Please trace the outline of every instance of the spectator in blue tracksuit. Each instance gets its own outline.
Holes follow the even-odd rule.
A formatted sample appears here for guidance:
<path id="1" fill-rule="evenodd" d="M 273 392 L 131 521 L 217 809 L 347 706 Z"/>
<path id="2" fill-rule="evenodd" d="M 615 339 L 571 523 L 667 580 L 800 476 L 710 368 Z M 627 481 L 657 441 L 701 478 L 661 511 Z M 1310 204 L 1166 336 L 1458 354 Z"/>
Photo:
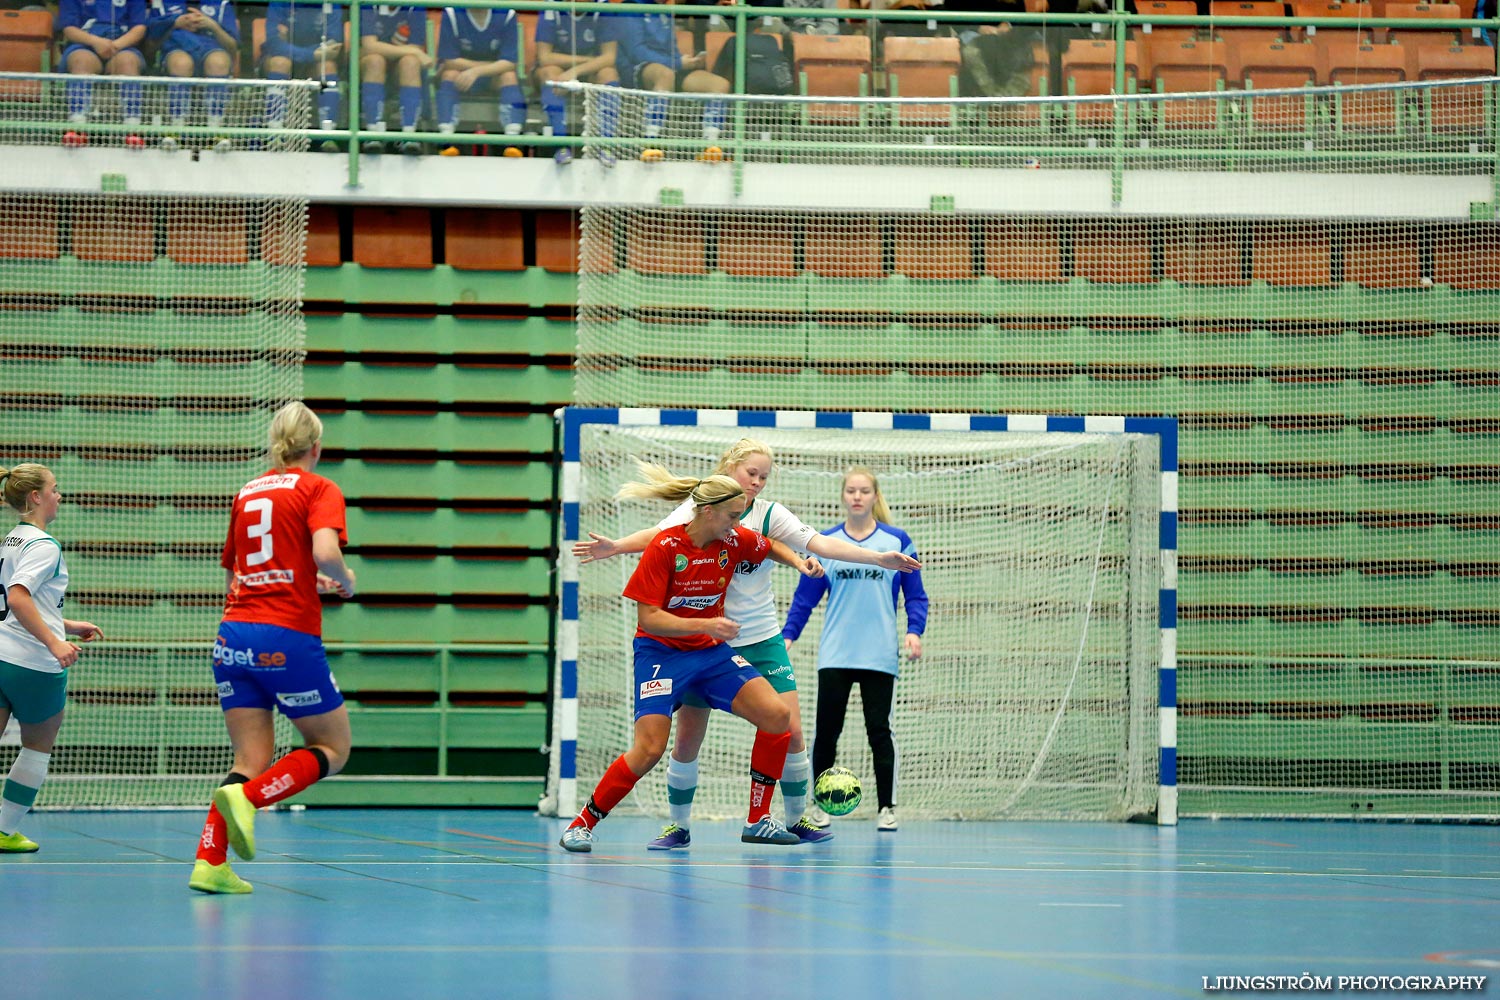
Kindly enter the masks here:
<path id="1" fill-rule="evenodd" d="M 145 59 L 139 47 L 146 37 L 147 12 L 145 0 L 60 0 L 55 25 L 64 44 L 62 64 L 67 73 L 82 76 L 108 75 L 138 77 L 144 69 Z M 92 82 L 85 79 L 69 80 L 66 89 L 67 112 L 71 121 L 84 122 L 92 110 Z M 121 108 L 124 125 L 139 124 L 142 106 L 142 88 L 140 83 L 126 83 L 121 85 Z"/>
<path id="2" fill-rule="evenodd" d="M 705 69 L 706 53 L 698 53 L 688 58 L 682 57 L 677 46 L 673 15 L 669 13 L 635 13 L 630 8 L 643 6 L 656 10 L 655 0 L 626 0 L 621 5 L 621 13 L 613 16 L 613 30 L 617 45 L 616 64 L 623 86 L 662 92 L 725 94 L 730 91 L 730 81 Z M 645 109 L 645 135 L 649 138 L 659 136 L 666 121 L 668 109 L 666 98 L 647 98 Z M 703 114 L 704 137 L 711 140 L 718 138 L 726 118 L 724 101 L 711 100 L 705 103 Z"/>
<path id="3" fill-rule="evenodd" d="M 315 7 L 278 1 L 267 7 L 266 36 L 261 53 L 262 73 L 267 80 L 316 79 L 324 85 L 319 97 L 319 120 L 325 130 L 333 128 L 340 116 L 339 68 L 344 46 L 344 8 L 328 1 Z M 282 127 L 286 114 L 287 98 L 285 90 L 273 88 L 267 92 L 266 111 L 267 125 L 273 128 Z"/>
<path id="4" fill-rule="evenodd" d="M 499 92 L 498 116 L 505 135 L 516 135 L 522 132 L 527 116 L 527 101 L 520 87 L 518 69 L 522 61 L 520 27 L 515 11 L 485 8 L 449 8 L 443 11 L 438 47 L 439 77 L 437 112 L 440 131 L 454 132 L 458 120 L 460 95 L 481 84 Z"/>
<path id="5" fill-rule="evenodd" d="M 403 131 L 415 131 L 422 109 L 424 80 L 423 73 L 434 65 L 435 60 L 427 51 L 427 15 L 424 7 L 380 5 L 361 9 L 360 107 L 363 127 L 376 132 L 385 131 L 384 106 L 388 68 L 394 64 L 399 91 L 400 118 Z"/>
<path id="6" fill-rule="evenodd" d="M 161 63 L 167 75 L 175 77 L 202 77 L 212 79 L 227 79 L 232 75 L 239 39 L 238 21 L 232 2 L 222 0 L 201 3 L 197 0 L 153 0 L 153 15 L 147 25 L 147 36 L 161 47 Z M 229 87 L 216 85 L 204 88 L 204 104 L 208 125 L 221 125 L 230 94 Z M 191 104 L 191 92 L 185 85 L 175 84 L 168 88 L 168 112 L 173 124 L 184 124 Z"/>
<path id="7" fill-rule="evenodd" d="M 552 84 L 565 81 L 582 81 L 618 87 L 620 78 L 616 67 L 617 43 L 614 37 L 615 17 L 598 13 L 578 14 L 564 10 L 542 11 L 536 30 L 536 60 L 542 108 L 548 122 L 548 135 L 567 135 L 566 103 Z M 611 92 L 599 97 L 600 134 L 613 136 L 618 118 L 619 96 Z M 572 158 L 571 151 L 562 146 L 555 155 L 560 162 L 566 162 Z"/>

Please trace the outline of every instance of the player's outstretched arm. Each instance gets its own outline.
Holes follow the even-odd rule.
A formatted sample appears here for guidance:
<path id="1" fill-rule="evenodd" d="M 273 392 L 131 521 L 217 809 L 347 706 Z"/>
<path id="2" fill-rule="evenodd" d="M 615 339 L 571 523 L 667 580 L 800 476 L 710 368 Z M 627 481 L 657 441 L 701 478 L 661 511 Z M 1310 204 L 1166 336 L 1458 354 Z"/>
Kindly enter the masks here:
<path id="1" fill-rule="evenodd" d="M 823 567 L 815 557 L 801 555 L 784 543 L 774 539 L 768 539 L 770 546 L 769 558 L 781 564 L 795 569 L 804 576 L 813 577 L 820 577 L 823 572 Z"/>
<path id="2" fill-rule="evenodd" d="M 809 551 L 819 556 L 848 562 L 875 565 L 902 572 L 912 572 L 921 568 L 920 562 L 900 552 L 876 552 L 835 537 L 819 534 L 808 542 Z"/>
<path id="3" fill-rule="evenodd" d="M 619 539 L 611 539 L 593 532 L 589 532 L 589 541 L 575 541 L 571 553 L 583 563 L 605 560 L 616 555 L 642 552 L 657 533 L 656 528 L 646 528 Z"/>

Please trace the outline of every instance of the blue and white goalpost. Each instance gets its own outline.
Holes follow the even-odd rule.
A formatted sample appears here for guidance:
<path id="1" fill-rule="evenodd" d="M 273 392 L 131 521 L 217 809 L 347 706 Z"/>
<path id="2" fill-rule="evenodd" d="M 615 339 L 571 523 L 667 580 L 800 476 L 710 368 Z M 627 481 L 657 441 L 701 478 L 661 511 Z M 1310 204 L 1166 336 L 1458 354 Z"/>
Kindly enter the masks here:
<path id="1" fill-rule="evenodd" d="M 1171 419 L 1134 417 L 566 407 L 558 412 L 562 444 L 561 597 L 546 813 L 573 814 L 608 764 L 631 743 L 631 648 L 636 609 L 619 595 L 637 559 L 632 555 L 580 567 L 570 548 L 590 531 L 616 538 L 654 524 L 668 513 L 667 505 L 613 499 L 618 486 L 636 477 L 636 459 L 658 462 L 680 475 L 707 475 L 725 449 L 741 436 L 762 440 L 774 451 L 775 467 L 765 494 L 820 531 L 842 520 L 838 499 L 843 471 L 856 463 L 876 473 L 894 520 L 916 543 L 931 604 L 922 660 L 903 664 L 893 716 L 900 761 L 897 797 L 904 817 L 1126 819 L 1152 815 L 1160 824 L 1176 823 L 1177 424 Z M 733 816 L 743 810 L 751 728 L 739 720 L 716 716 L 702 751 L 695 816 Z M 805 730 L 812 743 L 820 609 L 793 650 Z M 838 759 L 870 782 L 872 773 L 858 710 L 851 704 Z M 659 766 L 620 807 L 665 815 L 664 766 Z M 782 614 L 797 575 L 774 572 Z"/>

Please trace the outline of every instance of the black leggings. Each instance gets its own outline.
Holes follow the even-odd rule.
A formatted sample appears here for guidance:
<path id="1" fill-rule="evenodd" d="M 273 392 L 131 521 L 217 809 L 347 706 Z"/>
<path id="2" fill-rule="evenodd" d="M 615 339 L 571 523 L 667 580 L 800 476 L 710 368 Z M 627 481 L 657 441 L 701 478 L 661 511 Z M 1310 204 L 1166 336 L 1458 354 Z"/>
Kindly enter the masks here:
<path id="1" fill-rule="evenodd" d="M 896 776 L 896 749 L 890 725 L 896 676 L 885 672 L 863 669 L 828 668 L 819 670 L 815 738 L 813 746 L 813 775 L 818 775 L 834 765 L 851 691 L 857 682 L 860 688 L 866 731 L 874 762 L 879 808 L 894 807 L 894 791 Z"/>

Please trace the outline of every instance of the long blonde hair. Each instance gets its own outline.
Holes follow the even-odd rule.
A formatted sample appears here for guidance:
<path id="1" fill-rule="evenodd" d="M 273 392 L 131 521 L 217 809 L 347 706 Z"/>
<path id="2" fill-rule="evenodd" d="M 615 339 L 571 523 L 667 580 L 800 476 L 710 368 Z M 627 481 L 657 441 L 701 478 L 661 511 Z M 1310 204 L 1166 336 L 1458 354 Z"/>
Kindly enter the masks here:
<path id="1" fill-rule="evenodd" d="M 845 472 L 841 485 L 841 493 L 851 477 L 856 475 L 865 476 L 870 480 L 874 494 L 874 501 L 872 505 L 871 512 L 876 521 L 891 525 L 891 514 L 881 491 L 878 479 L 869 469 L 863 466 L 851 466 Z"/>
<path id="2" fill-rule="evenodd" d="M 745 494 L 743 488 L 729 476 L 715 474 L 703 479 L 688 477 L 678 477 L 661 465 L 637 460 L 639 480 L 626 483 L 616 493 L 616 499 L 658 499 L 677 502 L 690 498 L 699 507 L 719 504 Z"/>
<path id="3" fill-rule="evenodd" d="M 763 454 L 774 464 L 774 457 L 770 447 L 761 441 L 747 437 L 742 437 L 727 449 L 720 457 L 714 471 L 721 475 L 729 475 L 748 460 L 752 454 Z"/>
<path id="4" fill-rule="evenodd" d="M 284 405 L 273 417 L 269 433 L 269 458 L 273 468 L 281 469 L 308 454 L 321 438 L 323 430 L 322 422 L 313 411 L 299 400 Z"/>
<path id="5" fill-rule="evenodd" d="M 44 490 L 50 471 L 47 467 L 36 463 L 21 463 L 9 469 L 0 468 L 0 492 L 6 504 L 22 515 L 27 515 L 31 510 L 25 505 L 31 493 Z"/>

